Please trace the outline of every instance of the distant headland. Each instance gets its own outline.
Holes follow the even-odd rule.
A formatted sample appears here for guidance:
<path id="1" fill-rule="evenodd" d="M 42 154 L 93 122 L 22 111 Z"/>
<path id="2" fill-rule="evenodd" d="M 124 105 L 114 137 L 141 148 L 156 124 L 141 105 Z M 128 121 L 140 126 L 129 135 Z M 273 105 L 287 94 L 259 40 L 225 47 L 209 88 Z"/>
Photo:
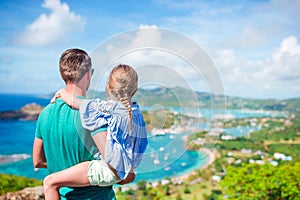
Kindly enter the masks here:
<path id="1" fill-rule="evenodd" d="M 160 87 L 153 89 L 139 89 L 133 99 L 138 102 L 141 107 L 152 107 L 158 105 L 162 108 L 176 107 L 205 108 L 211 108 L 218 109 L 216 108 L 237 109 L 261 110 L 274 111 L 293 111 L 300 112 L 300 98 L 293 98 L 281 100 L 271 99 L 256 99 L 236 97 L 221 95 L 211 94 L 207 92 L 199 92 L 184 88 L 178 87 L 170 88 Z M 17 110 L 12 110 L 0 111 L 0 120 L 36 120 L 43 107 L 35 103 L 30 103 Z M 105 92 L 90 90 L 86 93 L 89 98 L 93 98 L 97 97 L 101 98 L 105 98 Z M 55 94 L 53 93 L 46 95 L 49 99 Z"/>
<path id="2" fill-rule="evenodd" d="M 22 109 L 16 110 L 4 111 L 0 112 L 0 120 L 29 120 L 27 121 L 33 120 L 37 120 L 38 117 L 43 108 L 43 107 L 35 103 L 29 103 L 31 104 L 27 104 L 21 108 Z"/>

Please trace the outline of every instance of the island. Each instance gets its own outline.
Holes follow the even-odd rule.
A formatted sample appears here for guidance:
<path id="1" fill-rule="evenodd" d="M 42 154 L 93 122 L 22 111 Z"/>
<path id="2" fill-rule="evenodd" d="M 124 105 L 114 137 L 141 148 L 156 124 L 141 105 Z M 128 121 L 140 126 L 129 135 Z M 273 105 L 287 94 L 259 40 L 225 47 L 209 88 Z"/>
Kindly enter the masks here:
<path id="1" fill-rule="evenodd" d="M 226 109 L 240 109 L 244 112 L 251 111 L 260 113 L 271 112 L 276 114 L 252 116 L 243 116 L 238 118 L 221 116 L 210 118 L 210 129 L 190 129 L 193 125 L 206 122 L 204 116 L 195 116 L 188 113 L 183 114 L 171 108 L 175 108 L 179 105 L 171 91 L 158 89 L 150 91 L 141 91 L 136 96 L 136 100 L 142 108 L 149 135 L 153 137 L 170 134 L 170 138 L 183 132 L 189 132 L 189 136 L 183 137 L 186 150 L 198 151 L 208 159 L 205 165 L 180 176 L 163 177 L 159 180 L 140 180 L 136 184 L 119 187 L 115 189 L 116 194 L 118 199 L 204 199 L 262 199 L 296 199 L 300 194 L 299 184 L 300 178 L 300 98 L 280 100 L 262 100 L 226 97 Z M 0 119 L 35 120 L 43 107 L 26 106 L 17 111 L 0 112 Z M 210 96 L 203 93 L 196 93 L 199 101 L 201 101 L 200 108 L 209 108 Z M 189 106 L 193 109 L 197 108 L 187 100 L 180 105 Z M 236 135 L 230 135 L 226 130 L 236 130 Z M 179 88 L 175 88 L 185 96 L 190 96 Z M 242 130 L 252 130 L 249 132 L 244 134 Z M 12 191 L 10 185 L 7 191 Z M 165 151 L 161 147 L 158 151 Z"/>
<path id="2" fill-rule="evenodd" d="M 4 111 L 0 112 L 0 120 L 37 120 L 38 117 L 43 108 L 43 107 L 35 103 L 29 103 L 31 104 L 27 104 L 21 108 L 22 109 L 16 110 Z"/>

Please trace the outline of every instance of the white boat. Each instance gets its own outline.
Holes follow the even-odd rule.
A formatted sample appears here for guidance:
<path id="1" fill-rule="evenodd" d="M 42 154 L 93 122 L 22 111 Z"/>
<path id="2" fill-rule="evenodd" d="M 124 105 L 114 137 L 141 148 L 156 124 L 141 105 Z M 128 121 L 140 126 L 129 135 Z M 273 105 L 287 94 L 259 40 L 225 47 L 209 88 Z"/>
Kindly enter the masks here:
<path id="1" fill-rule="evenodd" d="M 154 128 L 151 130 L 151 134 L 154 135 L 158 136 L 163 135 L 165 135 L 166 134 L 164 130 L 162 129 L 158 129 Z"/>
<path id="2" fill-rule="evenodd" d="M 163 152 L 165 150 L 164 147 L 160 147 L 159 150 L 159 151 Z"/>
<path id="3" fill-rule="evenodd" d="M 164 157 L 164 160 L 168 160 L 169 156 L 169 153 L 166 153 Z"/>
<path id="4" fill-rule="evenodd" d="M 154 159 L 153 162 L 156 166 L 157 165 L 161 163 L 160 162 L 158 159 Z"/>
<path id="5" fill-rule="evenodd" d="M 156 154 L 156 157 L 153 161 L 154 164 L 156 165 L 160 164 L 160 162 L 158 158 L 158 154 Z"/>

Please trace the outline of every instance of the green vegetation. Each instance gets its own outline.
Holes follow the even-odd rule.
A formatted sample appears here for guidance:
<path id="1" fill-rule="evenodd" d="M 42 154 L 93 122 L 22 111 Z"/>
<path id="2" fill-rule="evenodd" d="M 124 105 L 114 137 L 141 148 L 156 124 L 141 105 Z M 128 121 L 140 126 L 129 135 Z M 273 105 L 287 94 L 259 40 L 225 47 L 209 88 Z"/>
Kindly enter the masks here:
<path id="1" fill-rule="evenodd" d="M 251 134 L 251 136 L 254 140 L 259 141 L 264 141 L 268 140 L 273 141 L 278 141 L 282 139 L 287 140 L 291 139 L 295 139 L 297 137 L 294 132 L 287 132 L 284 130 L 277 131 L 275 130 L 262 130 Z"/>
<path id="2" fill-rule="evenodd" d="M 225 105 L 227 109 L 246 109 L 259 110 L 257 109 L 265 110 L 288 111 L 294 112 L 295 111 L 300 111 L 300 98 L 296 98 L 283 100 L 267 99 L 263 100 L 259 99 L 255 99 L 234 97 L 220 95 L 216 95 L 205 92 L 195 92 L 191 90 L 183 88 L 178 87 L 170 88 L 161 87 L 147 90 L 143 89 L 139 89 L 134 98 L 141 106 L 150 106 L 154 105 L 158 103 L 164 107 L 200 107 L 211 108 L 212 103 L 215 109 L 219 107 L 224 108 Z M 104 92 L 88 91 L 88 96 L 93 98 L 98 97 L 102 98 L 106 95 Z"/>
<path id="3" fill-rule="evenodd" d="M 8 192 L 12 192 L 24 189 L 24 188 L 29 187 L 39 186 L 42 185 L 42 182 L 43 181 L 32 178 L 28 178 L 14 175 L 0 174 L 0 195 L 4 194 Z"/>
<path id="4" fill-rule="evenodd" d="M 210 169 L 205 169 L 201 170 L 196 170 L 194 175 L 192 175 L 181 184 L 173 183 L 170 178 L 170 183 L 163 185 L 161 181 L 156 187 L 151 186 L 151 182 L 141 181 L 137 182 L 137 189 L 132 189 L 125 191 L 120 190 L 116 191 L 116 195 L 118 200 L 126 200 L 133 199 L 146 200 L 150 200 L 154 199 L 158 200 L 162 199 L 167 200 L 194 200 L 209 199 L 204 197 L 210 197 L 211 191 L 220 191 L 220 187 L 216 184 L 212 184 L 210 177 L 213 173 Z M 197 180 L 200 179 L 197 183 L 193 183 L 193 181 Z M 199 175 L 201 178 L 199 179 Z"/>
<path id="5" fill-rule="evenodd" d="M 177 122 L 179 117 L 180 117 L 179 115 L 175 115 L 172 111 L 168 110 L 155 110 L 151 111 L 142 111 L 142 113 L 144 117 L 145 122 L 147 125 L 147 129 L 152 130 L 150 129 L 157 128 L 169 128 Z"/>
<path id="6" fill-rule="evenodd" d="M 195 139 L 202 138 L 206 137 L 207 133 L 207 131 L 199 131 L 201 132 L 197 132 L 193 134 L 189 135 L 188 139 L 191 140 Z"/>
<path id="7" fill-rule="evenodd" d="M 191 90 L 178 87 L 171 88 L 159 87 L 161 88 L 157 88 L 149 90 L 139 89 L 134 98 L 140 105 L 145 106 L 150 105 L 150 106 L 154 105 L 158 103 L 162 106 L 165 107 L 198 107 L 206 105 L 206 106 L 210 107 L 211 105 L 211 95 L 208 93 L 203 93 L 195 92 Z M 223 101 L 224 103 L 224 99 L 223 97 Z"/>
<path id="8" fill-rule="evenodd" d="M 237 140 L 232 140 L 222 141 L 215 146 L 221 150 L 237 150 L 246 149 L 259 150 L 263 150 L 263 146 L 262 142 L 249 139 L 247 139 L 242 137 L 240 138 L 235 139 Z"/>
<path id="9" fill-rule="evenodd" d="M 253 132 L 249 135 L 230 140 L 223 140 L 215 135 L 211 135 L 206 131 L 202 131 L 192 134 L 187 138 L 186 145 L 189 149 L 198 150 L 203 147 L 215 150 L 215 161 L 208 167 L 200 170 L 196 170 L 187 178 L 181 182 L 175 179 L 167 178 L 168 183 L 160 181 L 157 185 L 147 181 L 140 181 L 133 187 L 124 192 L 120 188 L 116 190 L 117 200 L 138 199 L 144 200 L 151 199 L 181 200 L 189 199 L 202 200 L 233 199 L 299 199 L 300 193 L 300 112 L 300 98 L 284 100 L 261 100 L 227 97 L 226 106 L 230 109 L 239 109 L 244 108 L 273 110 L 290 112 L 288 117 L 263 117 L 236 119 L 224 122 L 224 128 L 244 126 L 251 127 L 261 127 L 261 130 Z M 170 106 L 177 107 L 210 107 L 213 99 L 214 107 L 222 106 L 224 96 L 213 95 L 206 93 L 193 92 L 180 88 L 158 88 L 151 90 L 139 90 L 134 99 L 142 106 L 154 105 L 158 103 L 164 109 L 147 111 L 143 111 L 144 118 L 148 129 L 159 128 L 171 128 L 180 125 L 184 126 L 198 119 L 178 114 L 165 109 Z M 37 185 L 42 185 L 41 181 L 14 176 L 0 174 L 0 188 L 1 194 Z M 274 160 L 274 155 L 278 152 L 292 157 L 292 161 Z M 211 179 L 214 176 L 220 177 L 220 181 Z M 104 92 L 93 96 L 103 96 Z M 193 97 L 197 98 L 198 102 L 196 104 Z M 272 166 L 269 161 L 274 161 Z"/>
<path id="10" fill-rule="evenodd" d="M 142 112 L 146 124 L 147 126 L 147 130 L 150 131 L 153 129 L 166 129 L 173 128 L 179 126 L 187 126 L 189 122 L 190 123 L 194 122 L 198 122 L 201 121 L 197 118 L 177 113 L 174 113 L 173 111 L 165 109 L 155 109 L 157 110 L 143 111 Z"/>
<path id="11" fill-rule="evenodd" d="M 284 199 L 297 199 L 300 195 L 300 189 L 299 185 L 300 177 L 300 147 L 299 134 L 300 130 L 299 123 L 300 116 L 298 115 L 288 119 L 278 118 L 270 118 L 263 120 L 264 129 L 251 133 L 250 138 L 238 138 L 232 141 L 222 141 L 217 145 L 222 156 L 214 162 L 216 169 L 225 169 L 226 174 L 221 181 L 222 192 L 223 193 L 212 199 L 219 199 L 225 197 L 229 199 Z M 292 157 L 294 161 L 287 161 L 277 160 L 278 166 L 274 166 L 269 163 L 269 159 L 273 159 L 273 153 L 281 153 Z M 242 147 L 252 150 L 252 153 L 244 154 L 237 151 Z M 252 154 L 256 150 L 260 150 L 266 152 L 267 156 Z M 252 161 L 259 160 L 266 163 L 261 165 L 255 164 L 249 164 L 250 158 Z M 228 158 L 226 156 L 229 151 L 232 155 Z M 241 160 L 241 162 L 236 163 L 237 160 Z M 231 158 L 232 162 L 228 162 Z M 253 144 L 251 147 L 251 141 Z"/>
<path id="12" fill-rule="evenodd" d="M 229 166 L 226 170 L 226 175 L 220 184 L 221 184 L 223 193 L 222 196 L 226 195 L 230 199 L 242 200 L 246 199 L 250 200 L 261 199 L 267 200 L 286 199 L 299 199 L 300 193 L 299 182 L 300 184 L 300 163 L 299 162 L 292 164 L 286 164 L 279 166 L 275 167 L 269 164 L 260 165 L 254 164 L 247 164 L 240 167 L 235 167 Z"/>
<path id="13" fill-rule="evenodd" d="M 257 125 L 264 126 L 265 129 L 269 129 L 273 127 L 283 126 L 284 122 L 286 119 L 282 117 L 275 117 L 277 118 L 271 117 L 256 117 L 254 118 L 244 118 L 236 119 L 225 121 L 223 127 L 226 128 L 242 126 L 252 126 L 253 123 L 254 125 L 255 126 L 259 126 Z"/>
<path id="14" fill-rule="evenodd" d="M 210 140 L 210 136 L 207 131 L 203 131 L 197 132 L 189 136 L 186 144 L 188 148 L 197 150 L 202 147 L 209 146 L 217 150 L 215 162 L 209 167 L 201 170 L 197 170 L 180 184 L 172 182 L 166 185 L 159 184 L 158 186 L 152 188 L 151 183 L 145 182 L 139 182 L 137 190 L 130 190 L 126 192 L 117 192 L 118 199 L 165 199 L 169 200 L 184 199 L 201 199 L 205 200 L 232 199 L 296 199 L 300 196 L 300 189 L 299 185 L 300 179 L 300 115 L 286 118 L 278 117 L 274 117 L 250 118 L 232 120 L 227 122 L 227 127 L 243 126 L 251 126 L 251 123 L 263 128 L 244 137 L 238 137 L 232 140 Z M 273 154 L 277 152 L 292 157 L 293 161 L 274 160 Z M 218 176 L 222 178 L 220 182 L 211 180 L 213 176 Z M 273 166 L 269 161 L 274 161 Z M 205 144 L 200 142 L 205 140 Z M 278 166 L 275 166 L 277 162 Z"/>
<path id="15" fill-rule="evenodd" d="M 202 144 L 198 142 L 196 142 L 200 140 L 198 139 L 205 138 L 207 134 L 207 131 L 199 131 L 201 132 L 197 132 L 188 136 L 188 141 L 187 139 L 186 146 L 187 146 L 189 150 L 197 150 L 199 149 L 204 145 Z"/>
<path id="16" fill-rule="evenodd" d="M 300 161 L 300 144 L 286 144 L 278 143 L 276 144 L 272 144 L 268 145 L 269 151 L 269 153 L 273 155 L 274 153 L 279 152 L 284 154 L 287 155 L 291 156 L 295 161 Z"/>
<path id="17" fill-rule="evenodd" d="M 256 141 L 264 141 L 268 140 L 272 141 L 289 140 L 294 140 L 300 137 L 299 136 L 300 127 L 291 126 L 293 127 L 276 126 L 279 128 L 270 128 L 265 130 L 265 129 L 263 130 L 251 133 L 251 138 Z"/>

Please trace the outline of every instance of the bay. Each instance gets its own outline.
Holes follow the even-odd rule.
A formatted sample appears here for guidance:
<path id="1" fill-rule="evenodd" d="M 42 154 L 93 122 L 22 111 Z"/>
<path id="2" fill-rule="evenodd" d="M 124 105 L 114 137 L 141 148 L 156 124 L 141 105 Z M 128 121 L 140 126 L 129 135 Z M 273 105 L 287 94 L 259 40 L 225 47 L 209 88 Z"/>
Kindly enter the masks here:
<path id="1" fill-rule="evenodd" d="M 141 165 L 138 167 L 137 172 L 136 181 L 141 180 L 155 180 L 167 177 L 182 175 L 183 174 L 205 165 L 207 158 L 196 151 L 190 151 L 185 148 L 183 138 L 192 133 L 185 132 L 180 134 L 168 134 L 157 136 L 153 136 L 149 133 L 149 144 Z M 15 162 L 4 164 L 0 164 L 0 173 L 12 174 L 43 179 L 47 174 L 47 170 L 43 169 L 36 172 L 33 168 L 31 154 L 32 156 L 32 148 L 36 123 L 35 121 L 0 121 L 0 155 L 6 155 L 4 156 L 15 154 L 20 155 L 24 154 L 29 155 L 29 158 Z M 43 106 L 47 105 L 50 99 L 40 97 L 33 95 L 22 95 L 0 94 L 1 103 L 0 104 L 0 111 L 7 110 L 15 110 L 19 109 L 26 104 L 34 102 Z M 235 110 L 226 110 L 225 114 L 234 118 L 253 117 L 267 116 L 271 113 L 266 113 L 253 111 Z M 197 112 L 200 112 L 201 116 L 209 118 L 213 115 L 210 109 L 202 109 L 196 109 Z M 191 108 L 184 108 L 183 110 L 186 114 L 195 115 L 195 109 Z M 233 129 L 226 130 L 227 134 L 240 135 L 234 132 L 237 130 Z M 208 125 L 202 124 L 198 124 L 200 128 L 204 128 Z M 178 112 L 180 108 L 169 108 L 177 112 Z M 241 134 L 247 131 L 242 130 Z"/>
<path id="2" fill-rule="evenodd" d="M 163 177 L 168 177 L 188 172 L 205 164 L 205 159 L 201 158 L 198 152 L 192 151 L 187 151 L 184 147 L 184 141 L 181 139 L 184 134 L 176 135 L 171 135 L 167 134 L 164 136 L 155 136 L 149 137 L 149 145 L 144 157 L 144 160 L 137 170 L 137 176 L 135 181 L 142 180 L 151 180 L 160 179 Z M 6 120 L 4 121 L 0 121 L 0 155 L 8 156 L 13 154 L 20 155 L 25 154 L 30 156 L 29 158 L 15 162 L 4 164 L 0 164 L 0 173 L 13 174 L 42 179 L 48 174 L 46 169 L 41 169 L 35 172 L 32 163 L 32 148 L 36 123 L 35 121 L 20 121 Z M 19 109 L 26 104 L 34 102 L 43 106 L 47 105 L 50 100 L 36 96 L 22 95 L 0 94 L 1 101 L 0 110 L 15 110 Z M 154 164 L 151 155 L 156 153 L 161 162 L 160 164 Z M 162 152 L 160 147 L 166 148 Z"/>

